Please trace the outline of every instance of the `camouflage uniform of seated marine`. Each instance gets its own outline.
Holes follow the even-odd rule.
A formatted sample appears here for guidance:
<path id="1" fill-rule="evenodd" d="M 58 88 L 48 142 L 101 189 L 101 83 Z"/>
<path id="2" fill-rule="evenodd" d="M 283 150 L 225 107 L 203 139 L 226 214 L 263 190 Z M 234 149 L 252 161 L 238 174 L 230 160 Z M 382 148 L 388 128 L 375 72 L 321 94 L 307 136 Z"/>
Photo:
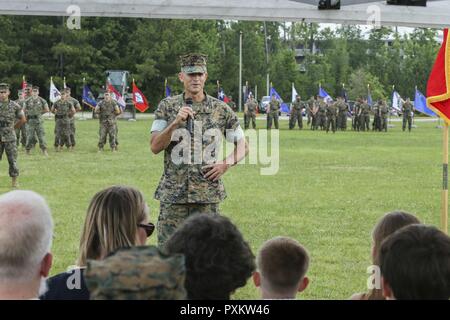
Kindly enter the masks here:
<path id="1" fill-rule="evenodd" d="M 201 102 L 194 102 L 192 106 L 194 113 L 194 134 L 189 141 L 172 141 L 164 150 L 164 171 L 155 194 L 155 199 L 160 200 L 160 212 L 157 225 L 159 246 L 162 247 L 169 237 L 184 220 L 192 215 L 200 213 L 219 213 L 219 203 L 227 197 L 222 180 L 213 181 L 205 177 L 205 173 L 201 168 L 207 164 L 216 163 L 218 154 L 210 153 L 211 161 L 206 163 L 204 158 L 200 156 L 201 163 L 196 162 L 194 156 L 207 151 L 206 147 L 216 140 L 212 137 L 205 135 L 206 130 L 210 131 L 216 130 L 230 142 L 238 141 L 245 136 L 236 115 L 226 103 L 206 94 L 203 90 L 204 100 Z M 185 92 L 179 95 L 168 97 L 160 102 L 155 113 L 155 120 L 152 125 L 151 132 L 153 136 L 162 132 L 176 120 L 179 111 L 185 104 Z M 202 79 L 206 81 L 206 56 L 199 54 L 189 54 L 181 57 L 181 69 L 180 78 L 201 75 Z M 182 162 L 177 164 L 172 159 L 172 152 L 177 152 L 183 144 L 189 144 L 194 147 L 189 149 L 191 154 L 187 156 L 191 163 Z M 182 131 L 186 132 L 186 120 L 177 126 Z M 184 84 L 186 90 L 191 89 Z M 203 134 L 197 136 L 197 132 Z M 194 138 L 197 142 L 194 145 Z"/>
<path id="2" fill-rule="evenodd" d="M 135 247 L 120 249 L 113 254 L 102 260 L 88 260 L 86 270 L 84 275 L 86 284 L 92 300 L 183 300 L 187 298 L 187 294 L 184 286 L 186 269 L 184 255 L 180 254 L 167 255 L 163 253 L 157 248 L 153 246 L 146 246 Z"/>
<path id="3" fill-rule="evenodd" d="M 9 93 L 9 85 L 5 83 L 1 83 L 0 86 L 0 161 L 4 153 L 6 153 L 9 166 L 9 175 L 12 179 L 12 187 L 14 188 L 18 186 L 17 182 L 17 178 L 19 175 L 19 170 L 17 164 L 17 155 L 18 157 L 16 141 L 15 128 L 26 122 L 22 108 L 15 102 L 8 99 Z"/>
<path id="4" fill-rule="evenodd" d="M 37 136 L 38 142 L 43 154 L 47 156 L 47 147 L 45 135 L 44 121 L 42 115 L 45 113 L 49 112 L 48 104 L 46 100 L 39 96 L 39 87 L 33 85 L 32 90 L 32 96 L 27 99 L 24 104 L 24 111 L 27 116 L 27 123 L 28 121 L 27 130 L 27 138 L 26 151 L 28 155 L 35 144 L 35 136 Z"/>

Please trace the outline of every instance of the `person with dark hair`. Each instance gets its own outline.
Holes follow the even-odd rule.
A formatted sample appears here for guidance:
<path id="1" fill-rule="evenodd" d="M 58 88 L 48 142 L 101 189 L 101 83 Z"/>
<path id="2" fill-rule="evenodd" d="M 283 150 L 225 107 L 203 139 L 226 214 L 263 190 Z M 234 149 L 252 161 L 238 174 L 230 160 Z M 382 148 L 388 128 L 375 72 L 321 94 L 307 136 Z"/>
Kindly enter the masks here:
<path id="1" fill-rule="evenodd" d="M 382 242 L 389 236 L 399 229 L 412 224 L 418 224 L 420 223 L 419 219 L 412 214 L 400 211 L 394 211 L 384 215 L 377 223 L 372 232 L 372 265 L 379 268 L 379 254 Z M 353 300 L 384 300 L 381 288 L 381 283 L 378 288 L 377 285 L 372 283 L 374 287 L 369 289 L 368 293 L 358 293 L 353 295 L 350 299 Z"/>
<path id="2" fill-rule="evenodd" d="M 185 255 L 186 271 L 186 277 L 185 286 L 187 291 L 188 299 L 225 300 L 230 299 L 230 295 L 239 287 L 243 287 L 251 276 L 255 268 L 254 256 L 249 246 L 236 226 L 226 217 L 215 214 L 198 214 L 190 217 L 182 224 L 168 240 L 165 247 L 166 251 L 171 254 L 181 253 Z"/>
<path id="3" fill-rule="evenodd" d="M 399 230 L 393 234 L 382 243 L 380 254 L 380 266 L 381 270 L 383 294 L 386 299 L 411 300 L 450 300 L 450 237 L 435 227 L 417 224 L 408 226 Z"/>
<path id="4" fill-rule="evenodd" d="M 295 240 L 287 237 L 276 237 L 265 242 L 258 255 L 257 262 L 257 271 L 254 272 L 253 279 L 255 286 L 259 287 L 262 295 L 262 299 L 295 299 L 297 292 L 301 292 L 305 290 L 309 283 L 309 278 L 305 276 L 309 266 L 309 255 L 305 248 Z"/>

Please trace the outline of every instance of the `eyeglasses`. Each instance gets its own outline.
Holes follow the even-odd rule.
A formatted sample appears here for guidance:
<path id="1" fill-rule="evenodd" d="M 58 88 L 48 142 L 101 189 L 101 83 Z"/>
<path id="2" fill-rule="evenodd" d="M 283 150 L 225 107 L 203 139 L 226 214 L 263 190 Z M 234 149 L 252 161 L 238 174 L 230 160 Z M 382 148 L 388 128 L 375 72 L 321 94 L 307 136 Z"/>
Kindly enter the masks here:
<path id="1" fill-rule="evenodd" d="M 142 224 L 144 223 L 138 223 L 137 226 L 144 229 L 147 237 L 150 237 L 154 231 L 155 227 L 156 226 L 152 223 Z"/>

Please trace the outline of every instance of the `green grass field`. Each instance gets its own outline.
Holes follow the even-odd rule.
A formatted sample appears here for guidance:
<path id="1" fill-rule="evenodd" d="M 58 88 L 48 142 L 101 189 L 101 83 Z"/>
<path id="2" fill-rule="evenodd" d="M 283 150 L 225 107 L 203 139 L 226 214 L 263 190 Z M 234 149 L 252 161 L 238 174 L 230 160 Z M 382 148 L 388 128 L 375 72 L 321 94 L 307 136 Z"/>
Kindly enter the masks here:
<path id="1" fill-rule="evenodd" d="M 264 241 L 278 235 L 294 237 L 307 247 L 311 256 L 309 275 L 311 286 L 301 295 L 301 299 L 345 299 L 355 292 L 364 291 L 368 275 L 366 270 L 370 263 L 371 230 L 378 219 L 386 212 L 399 209 L 414 213 L 425 223 L 440 226 L 440 195 L 442 168 L 442 130 L 435 128 L 436 123 L 419 123 L 412 133 L 403 133 L 399 122 L 387 133 L 341 131 L 335 134 L 306 130 L 287 130 L 287 121 L 281 121 L 280 144 L 280 166 L 278 174 L 273 176 L 261 176 L 259 165 L 238 165 L 229 170 L 224 179 L 228 197 L 221 205 L 221 212 L 232 219 L 249 242 L 255 254 Z M 53 246 L 54 260 L 52 275 L 63 271 L 76 261 L 80 234 L 89 200 L 97 191 L 113 184 L 125 184 L 135 186 L 143 192 L 151 208 L 151 221 L 156 221 L 159 205 L 153 198 L 163 167 L 163 154 L 153 155 L 149 148 L 151 119 L 134 122 L 119 121 L 119 153 L 111 153 L 107 146 L 104 153 L 97 154 L 98 122 L 94 120 L 77 121 L 77 146 L 75 151 L 56 153 L 53 149 L 53 121 L 45 121 L 50 158 L 44 158 L 37 148 L 28 157 L 23 150 L 19 150 L 20 188 L 37 191 L 46 197 L 52 210 L 56 227 Z M 253 299 L 260 298 L 251 281 L 233 295 L 233 299 Z M 6 156 L 0 164 L 0 193 L 8 192 L 10 188 Z M 261 129 L 266 123 L 258 121 L 258 125 Z M 149 243 L 156 244 L 156 234 Z"/>

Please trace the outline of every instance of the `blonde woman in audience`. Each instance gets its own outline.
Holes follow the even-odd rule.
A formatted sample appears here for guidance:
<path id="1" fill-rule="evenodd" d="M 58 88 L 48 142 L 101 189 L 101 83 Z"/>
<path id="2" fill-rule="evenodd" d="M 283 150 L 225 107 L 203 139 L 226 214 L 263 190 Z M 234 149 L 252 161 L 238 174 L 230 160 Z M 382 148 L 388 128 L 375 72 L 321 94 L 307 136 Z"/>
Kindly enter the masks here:
<path id="1" fill-rule="evenodd" d="M 101 260 L 118 249 L 136 246 L 145 245 L 147 238 L 153 233 L 154 225 L 148 222 L 149 210 L 141 192 L 134 188 L 126 186 L 112 186 L 97 193 L 92 199 L 88 208 L 80 242 L 78 262 L 79 267 L 69 271 L 50 278 L 48 282 L 49 289 L 43 299 L 54 300 L 78 299 L 80 300 L 89 299 L 89 293 L 86 287 L 83 274 L 88 260 Z"/>

